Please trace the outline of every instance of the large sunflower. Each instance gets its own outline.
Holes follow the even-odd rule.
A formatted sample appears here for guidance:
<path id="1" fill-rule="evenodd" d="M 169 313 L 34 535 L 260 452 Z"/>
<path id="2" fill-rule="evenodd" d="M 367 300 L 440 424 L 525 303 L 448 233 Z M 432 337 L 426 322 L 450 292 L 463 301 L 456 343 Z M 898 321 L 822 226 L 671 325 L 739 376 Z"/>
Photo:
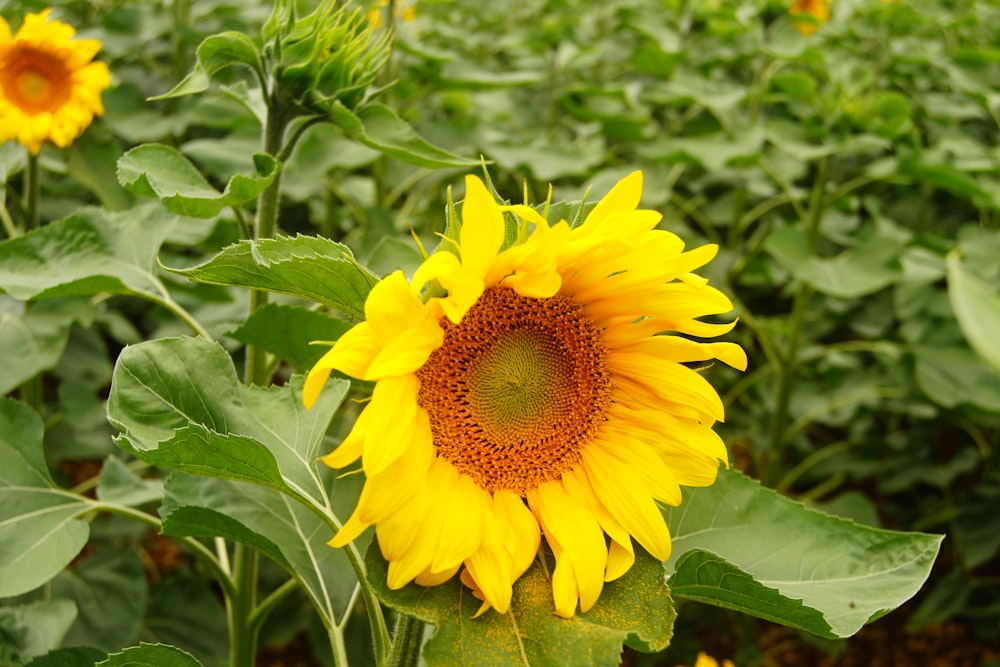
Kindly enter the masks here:
<path id="1" fill-rule="evenodd" d="M 48 139 L 61 148 L 68 146 L 90 125 L 95 114 L 103 114 L 101 92 L 110 85 L 109 69 L 103 62 L 90 62 L 102 46 L 100 41 L 92 39 L 72 39 L 76 32 L 72 27 L 57 20 L 48 20 L 49 9 L 37 14 L 28 14 L 19 30 L 12 36 L 9 24 L 0 16 L 0 143 L 14 138 L 36 156 L 39 152 L 43 141 Z"/>
<path id="2" fill-rule="evenodd" d="M 389 275 L 373 288 L 365 304 L 366 320 L 348 331 L 309 373 L 303 393 L 306 406 L 313 404 L 332 369 L 376 383 L 372 397 L 342 445 L 323 460 L 338 469 L 360 458 L 367 479 L 356 510 L 330 544 L 341 547 L 374 524 L 382 553 L 389 562 L 388 585 L 395 590 L 412 581 L 431 586 L 451 578 L 464 565 L 461 579 L 489 606 L 502 613 L 509 609 L 513 583 L 533 563 L 543 534 L 557 561 L 552 577 L 556 614 L 568 618 L 596 603 L 604 582 L 622 576 L 634 562 L 632 538 L 661 561 L 670 557 L 670 535 L 657 503 L 680 504 L 680 486 L 711 485 L 727 452 L 711 426 L 723 417 L 723 405 L 711 385 L 686 363 L 717 359 L 743 370 L 747 362 L 742 348 L 729 342 L 699 343 L 674 333 L 706 338 L 726 333 L 733 325 L 702 323 L 695 318 L 731 311 L 730 299 L 690 272 L 715 256 L 716 245 L 686 251 L 676 234 L 655 229 L 661 214 L 638 208 L 643 176 L 637 171 L 619 182 L 576 228 L 564 221 L 551 226 L 529 206 L 499 206 L 479 179 L 467 176 L 457 254 L 440 250 L 422 264 L 409 283 L 400 271 Z M 504 210 L 534 231 L 505 250 Z"/>

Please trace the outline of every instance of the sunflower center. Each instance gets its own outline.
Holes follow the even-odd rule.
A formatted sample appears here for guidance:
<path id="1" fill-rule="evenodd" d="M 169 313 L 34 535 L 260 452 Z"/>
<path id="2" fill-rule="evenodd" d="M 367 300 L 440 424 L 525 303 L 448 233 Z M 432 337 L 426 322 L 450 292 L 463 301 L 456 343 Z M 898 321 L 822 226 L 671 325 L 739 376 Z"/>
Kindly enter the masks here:
<path id="1" fill-rule="evenodd" d="M 575 302 L 561 295 L 543 299 L 523 297 L 507 287 L 490 287 L 457 325 L 443 319 L 444 341 L 417 373 L 420 383 L 418 402 L 428 412 L 436 451 L 490 493 L 505 488 L 521 494 L 573 467 L 580 460 L 580 451 L 595 434 L 610 402 L 611 380 L 605 365 L 606 352 L 598 331 Z"/>
<path id="2" fill-rule="evenodd" d="M 56 111 L 69 97 L 71 85 L 69 72 L 61 60 L 48 53 L 29 47 L 22 46 L 14 50 L 0 68 L 0 83 L 4 96 L 23 111 L 32 114 Z"/>

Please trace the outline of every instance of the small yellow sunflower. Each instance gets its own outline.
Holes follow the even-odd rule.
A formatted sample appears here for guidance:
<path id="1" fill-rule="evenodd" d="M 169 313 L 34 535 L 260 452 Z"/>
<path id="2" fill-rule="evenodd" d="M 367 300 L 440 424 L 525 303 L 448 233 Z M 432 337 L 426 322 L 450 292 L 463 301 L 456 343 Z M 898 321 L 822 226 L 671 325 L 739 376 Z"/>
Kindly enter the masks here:
<path id="1" fill-rule="evenodd" d="M 714 658 L 703 652 L 699 652 L 694 667 L 720 667 L 720 663 Z M 735 667 L 733 662 L 731 660 L 725 659 L 721 662 L 721 667 Z"/>
<path id="2" fill-rule="evenodd" d="M 103 114 L 101 92 L 110 85 L 110 74 L 106 63 L 91 61 L 101 47 L 100 41 L 92 39 L 72 39 L 76 31 L 70 26 L 57 20 L 48 20 L 50 9 L 37 14 L 28 14 L 19 30 L 12 36 L 8 23 L 0 16 L 0 143 L 14 138 L 34 155 L 39 153 L 42 142 L 47 139 L 60 147 L 67 147 L 90 125 L 95 114 Z"/>
<path id="3" fill-rule="evenodd" d="M 818 25 L 824 23 L 829 20 L 830 16 L 829 0 L 795 0 L 789 8 L 789 13 L 793 18 L 798 17 L 801 19 L 793 22 L 795 26 L 803 35 L 812 35 L 817 31 Z M 811 17 L 811 19 L 801 20 L 805 16 Z"/>
<path id="4" fill-rule="evenodd" d="M 701 343 L 676 334 L 708 338 L 727 332 L 734 324 L 708 324 L 695 318 L 731 311 L 731 300 L 691 271 L 711 260 L 718 248 L 709 244 L 683 253 L 683 242 L 671 232 L 654 229 L 662 215 L 638 208 L 643 176 L 637 171 L 619 182 L 577 228 L 564 221 L 551 226 L 530 206 L 499 206 L 479 178 L 467 177 L 457 253 L 439 251 L 423 262 L 409 283 L 400 271 L 388 275 L 373 288 L 365 304 L 366 320 L 348 331 L 309 372 L 302 397 L 311 407 L 333 369 L 376 383 L 371 399 L 342 445 L 322 460 L 339 469 L 360 458 L 367 479 L 355 511 L 330 544 L 342 547 L 374 524 L 383 556 L 389 561 L 388 585 L 395 590 L 413 581 L 426 586 L 442 583 L 464 566 L 460 579 L 484 602 L 478 614 L 491 607 L 504 614 L 509 608 L 513 584 L 535 559 L 543 534 L 556 559 L 552 580 L 556 614 L 567 618 L 594 605 L 605 583 L 623 575 L 634 563 L 633 538 L 660 561 L 670 557 L 670 535 L 657 503 L 680 504 L 680 486 L 710 486 L 727 451 L 711 427 L 724 416 L 716 390 L 688 363 L 717 359 L 742 370 L 747 365 L 744 351 L 732 342 Z M 518 217 L 524 230 L 523 241 L 504 249 L 506 211 Z"/>

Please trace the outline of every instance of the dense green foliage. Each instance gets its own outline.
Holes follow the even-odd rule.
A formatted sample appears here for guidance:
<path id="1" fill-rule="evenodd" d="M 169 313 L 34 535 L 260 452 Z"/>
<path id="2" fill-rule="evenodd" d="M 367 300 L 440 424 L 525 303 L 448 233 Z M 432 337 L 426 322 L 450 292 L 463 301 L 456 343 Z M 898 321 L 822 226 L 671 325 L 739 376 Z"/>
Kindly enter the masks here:
<path id="1" fill-rule="evenodd" d="M 378 551 L 324 545 L 353 507 L 361 481 L 312 464 L 348 430 L 365 389 L 339 380 L 308 413 L 298 399 L 302 374 L 323 350 L 308 341 L 336 339 L 363 311 L 364 296 L 379 276 L 399 267 L 410 270 L 434 247 L 445 230 L 449 188 L 485 159 L 496 191 L 512 199 L 568 201 L 594 200 L 634 168 L 645 171 L 644 199 L 689 246 L 716 242 L 721 251 L 705 274 L 734 300 L 740 322 L 732 335 L 751 355 L 746 375 L 720 367 L 705 370 L 726 403 L 727 422 L 719 427 L 736 467 L 668 513 L 676 550 L 665 571 L 674 597 L 735 609 L 832 639 L 847 637 L 916 594 L 935 560 L 939 534 L 947 535 L 929 581 L 910 611 L 909 630 L 957 619 L 983 639 L 997 636 L 1000 535 L 1000 294 L 1000 6 L 993 2 L 836 0 L 831 20 L 808 37 L 796 30 L 780 0 L 615 0 L 586 6 L 554 0 L 419 1 L 413 22 L 396 6 L 394 51 L 371 87 L 388 87 L 369 105 L 356 92 L 295 100 L 317 118 L 289 128 L 299 141 L 284 154 L 261 139 L 269 111 L 260 92 L 273 3 L 217 0 L 97 3 L 61 0 L 56 13 L 102 43 L 115 83 L 103 97 L 107 113 L 67 150 L 43 149 L 42 230 L 19 236 L 25 150 L 13 141 L 0 146 L 0 202 L 10 216 L 0 253 L 0 430 L 0 664 L 226 664 L 230 650 L 221 592 L 265 645 L 282 645 L 305 631 L 319 663 L 368 664 L 379 651 L 379 604 L 435 623 L 438 633 L 424 648 L 429 664 L 453 664 L 469 651 L 508 665 L 520 638 L 496 613 L 470 620 L 477 605 L 456 581 L 435 589 L 385 590 Z M 663 589 L 663 567 L 643 552 L 633 570 L 569 631 L 545 612 L 545 568 L 533 566 L 515 592 L 515 610 L 532 628 L 529 664 L 562 664 L 570 650 L 591 650 L 597 664 L 616 665 L 623 644 L 648 653 L 669 644 L 675 604 Z M 254 596 L 239 586 L 236 542 L 263 554 Z M 279 239 L 250 242 L 253 216 L 276 205 Z M 269 354 L 248 365 L 280 387 L 245 387 L 240 378 L 248 347 Z M 14 0 L 0 11 L 13 25 L 40 3 Z M 355 569 L 367 562 L 372 584 L 356 588 Z M 693 658 L 675 651 L 666 665 Z"/>

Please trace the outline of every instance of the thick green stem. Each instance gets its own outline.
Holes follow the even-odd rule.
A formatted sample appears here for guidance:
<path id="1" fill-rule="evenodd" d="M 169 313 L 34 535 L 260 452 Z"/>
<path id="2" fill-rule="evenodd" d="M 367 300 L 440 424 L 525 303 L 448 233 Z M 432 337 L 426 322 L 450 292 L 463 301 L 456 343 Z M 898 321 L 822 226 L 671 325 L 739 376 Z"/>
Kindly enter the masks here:
<path id="1" fill-rule="evenodd" d="M 234 595 L 227 599 L 227 613 L 230 636 L 230 667 L 250 667 L 254 665 L 260 624 L 255 617 L 258 576 L 258 553 L 252 548 L 243 544 L 236 544 L 233 562 Z M 253 235 L 253 242 L 274 237 L 277 224 L 280 194 L 280 169 L 273 182 L 259 197 Z M 281 152 L 287 118 L 272 100 L 264 133 L 263 148 L 268 155 L 276 156 Z M 270 379 L 265 349 L 256 346 L 247 346 L 244 381 L 248 385 L 266 386 Z M 250 317 L 268 301 L 268 292 L 252 289 L 250 297 Z"/>
<path id="2" fill-rule="evenodd" d="M 281 168 L 270 185 L 258 198 L 258 204 L 253 233 L 253 242 L 274 237 L 276 232 L 280 198 Z M 269 110 L 263 142 L 263 151 L 269 155 L 276 156 L 280 154 L 284 145 L 284 135 L 288 120 L 282 109 L 275 108 L 278 103 L 274 102 Z M 266 350 L 257 346 L 248 346 L 246 352 L 245 372 L 244 377 L 246 384 L 253 385 L 266 386 L 270 379 Z M 250 316 L 268 302 L 268 292 L 260 290 L 252 290 L 250 297 Z"/>
<path id="3" fill-rule="evenodd" d="M 253 548 L 237 543 L 233 562 L 233 576 L 235 587 L 233 594 L 227 600 L 227 613 L 230 637 L 230 667 L 251 667 L 255 664 L 256 648 L 260 626 L 252 621 L 256 605 L 256 592 L 258 576 L 258 554 Z"/>
<path id="4" fill-rule="evenodd" d="M 40 192 L 38 156 L 29 154 L 28 162 L 24 174 L 23 208 L 25 213 L 25 231 L 29 232 L 39 228 L 40 224 L 39 204 Z M 44 401 L 43 382 L 42 374 L 40 373 L 26 381 L 20 386 L 18 394 L 22 402 L 31 407 L 37 412 L 41 414 Z M 31 304 L 26 304 L 26 309 Z"/>
<path id="5" fill-rule="evenodd" d="M 425 623 L 419 620 L 404 614 L 398 615 L 394 633 L 392 649 L 388 661 L 388 667 L 415 667 L 419 664 Z"/>
<path id="6" fill-rule="evenodd" d="M 27 165 L 24 174 L 23 208 L 25 215 L 25 231 L 30 232 L 40 227 L 40 212 L 39 208 L 40 194 L 39 162 L 38 156 L 29 154 Z"/>

